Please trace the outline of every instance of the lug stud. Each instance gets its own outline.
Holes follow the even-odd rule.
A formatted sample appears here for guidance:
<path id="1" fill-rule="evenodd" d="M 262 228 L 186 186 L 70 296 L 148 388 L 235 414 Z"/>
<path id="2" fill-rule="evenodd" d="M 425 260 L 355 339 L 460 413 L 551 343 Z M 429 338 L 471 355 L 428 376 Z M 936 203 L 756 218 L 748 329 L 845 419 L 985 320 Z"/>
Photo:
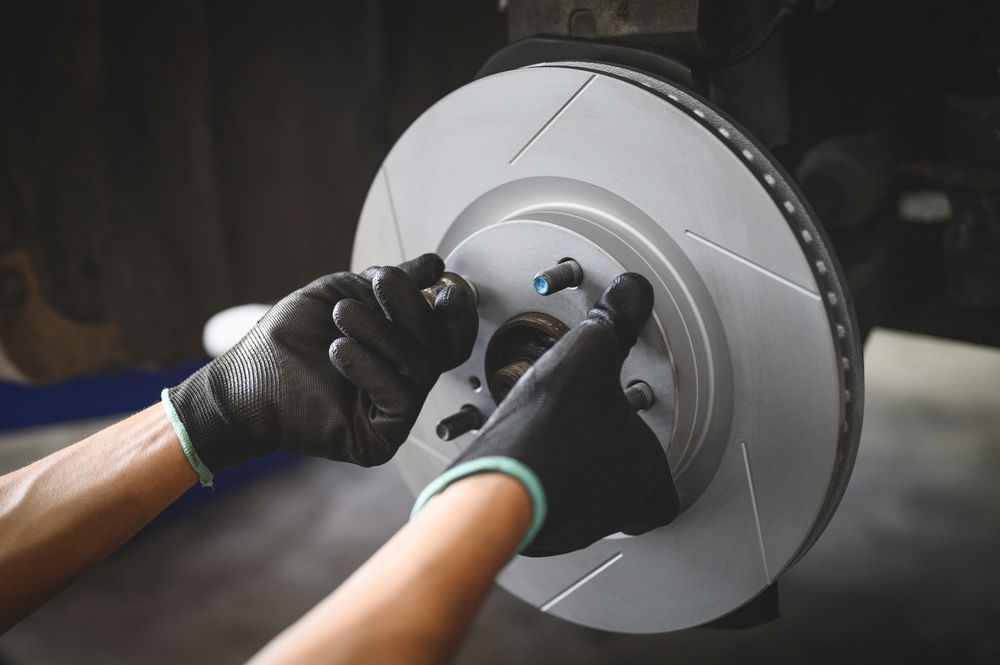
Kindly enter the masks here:
<path id="1" fill-rule="evenodd" d="M 655 399 L 654 393 L 651 387 L 646 383 L 642 381 L 638 381 L 629 385 L 624 392 L 629 405 L 636 411 L 642 411 L 649 408 L 654 403 Z"/>
<path id="2" fill-rule="evenodd" d="M 551 295 L 565 289 L 579 286 L 583 278 L 583 271 L 579 263 L 572 259 L 568 259 L 560 262 L 548 269 L 537 273 L 533 279 L 533 287 L 538 294 L 544 296 Z"/>
<path id="3" fill-rule="evenodd" d="M 481 413 L 476 407 L 469 405 L 465 405 L 457 412 L 441 420 L 436 427 L 436 433 L 443 441 L 450 441 L 470 431 L 475 430 L 482 426 L 483 422 L 483 418 Z"/>

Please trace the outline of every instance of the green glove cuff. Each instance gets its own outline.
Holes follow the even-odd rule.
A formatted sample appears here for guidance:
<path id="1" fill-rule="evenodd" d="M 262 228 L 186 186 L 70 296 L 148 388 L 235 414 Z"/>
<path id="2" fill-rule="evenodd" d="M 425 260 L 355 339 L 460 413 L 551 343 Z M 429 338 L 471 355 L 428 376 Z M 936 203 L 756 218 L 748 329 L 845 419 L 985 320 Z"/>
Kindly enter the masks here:
<path id="1" fill-rule="evenodd" d="M 449 469 L 430 483 L 419 495 L 411 512 L 412 520 L 430 499 L 444 490 L 451 484 L 465 477 L 486 472 L 499 472 L 511 476 L 522 484 L 528 493 L 533 507 L 531 523 L 518 544 L 515 553 L 520 553 L 532 542 L 545 520 L 547 512 L 547 505 L 544 491 L 541 482 L 533 471 L 518 460 L 502 456 L 489 456 L 471 460 Z"/>
<path id="2" fill-rule="evenodd" d="M 213 486 L 213 474 L 205 465 L 198 455 L 182 422 L 169 398 L 169 390 L 165 387 L 161 393 L 161 398 L 167 417 L 177 436 L 184 454 L 191 466 L 198 476 L 202 486 Z"/>

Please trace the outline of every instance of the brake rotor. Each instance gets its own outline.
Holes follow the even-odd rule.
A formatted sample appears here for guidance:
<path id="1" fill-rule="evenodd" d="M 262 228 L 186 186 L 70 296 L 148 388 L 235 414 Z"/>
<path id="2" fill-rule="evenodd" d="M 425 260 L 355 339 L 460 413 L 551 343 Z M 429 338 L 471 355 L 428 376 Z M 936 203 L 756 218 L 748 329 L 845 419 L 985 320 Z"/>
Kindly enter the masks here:
<path id="1" fill-rule="evenodd" d="M 572 554 L 540 559 L 517 557 L 498 578 L 504 587 L 541 610 L 584 625 L 621 632 L 662 632 L 703 624 L 741 607 L 769 586 L 810 547 L 831 516 L 847 482 L 856 452 L 862 408 L 860 347 L 848 294 L 824 233 L 781 168 L 735 124 L 704 101 L 668 83 L 631 70 L 592 63 L 563 63 L 522 68 L 481 79 L 442 99 L 413 124 L 390 152 L 369 191 L 355 239 L 353 268 L 392 263 L 432 250 L 445 258 L 448 268 L 474 283 L 479 294 L 480 334 L 469 362 L 444 375 L 432 391 L 412 433 L 396 458 L 409 487 L 417 493 L 475 439 L 475 431 L 445 442 L 434 432 L 438 421 L 470 404 L 487 416 L 496 408 L 486 364 L 487 349 L 497 333 L 537 314 L 568 326 L 576 325 L 607 284 L 624 270 L 644 274 L 655 287 L 655 311 L 623 368 L 622 386 L 641 380 L 654 389 L 654 405 L 640 413 L 663 443 L 682 502 L 682 512 L 672 524 L 639 537 L 613 536 Z M 542 297 L 531 288 L 533 275 L 569 257 L 584 269 L 580 286 Z"/>

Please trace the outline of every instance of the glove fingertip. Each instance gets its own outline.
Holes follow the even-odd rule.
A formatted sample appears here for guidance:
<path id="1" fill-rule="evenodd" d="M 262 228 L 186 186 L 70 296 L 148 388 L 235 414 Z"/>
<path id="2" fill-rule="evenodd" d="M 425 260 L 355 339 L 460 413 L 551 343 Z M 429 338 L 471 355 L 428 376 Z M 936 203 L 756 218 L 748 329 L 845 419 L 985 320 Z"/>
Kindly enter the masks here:
<path id="1" fill-rule="evenodd" d="M 636 273 L 624 273 L 613 280 L 588 313 L 588 318 L 605 320 L 614 327 L 620 343 L 623 355 L 635 344 L 640 331 L 652 312 L 654 294 L 652 286 L 646 278 Z"/>
<path id="2" fill-rule="evenodd" d="M 332 317 L 335 324 L 342 334 L 347 335 L 352 335 L 354 328 L 358 328 L 357 322 L 365 316 L 366 312 L 370 312 L 371 308 L 359 301 L 350 298 L 346 298 L 337 302 L 332 311 Z"/>
<path id="3" fill-rule="evenodd" d="M 357 343 L 347 337 L 342 337 L 333 341 L 330 346 L 328 352 L 329 358 L 333 365 L 339 370 L 350 364 L 353 345 Z"/>
<path id="4" fill-rule="evenodd" d="M 345 311 L 348 306 L 346 304 L 350 299 L 342 299 L 336 303 L 331 311 L 331 315 L 334 322 L 337 327 L 340 328 L 340 324 L 346 312 Z"/>
<path id="5" fill-rule="evenodd" d="M 653 287 L 647 279 L 639 274 L 630 272 L 619 275 L 609 286 L 602 298 L 613 309 L 625 320 L 635 326 L 640 327 L 652 312 L 654 297 Z"/>
<path id="6" fill-rule="evenodd" d="M 402 298 L 404 302 L 410 300 L 410 291 L 417 293 L 421 287 L 404 269 L 394 266 L 385 266 L 376 270 L 372 277 L 372 288 L 376 299 L 388 316 L 390 312 L 386 309 L 387 305 L 391 306 L 394 301 L 398 301 Z M 416 300 L 426 307 L 426 301 L 420 295 Z"/>
<path id="7" fill-rule="evenodd" d="M 403 272 L 421 289 L 432 285 L 439 280 L 444 271 L 444 262 L 437 254 L 431 253 L 425 253 L 413 259 L 399 264 L 399 269 Z"/>
<path id="8" fill-rule="evenodd" d="M 467 316 L 470 310 L 475 314 L 475 302 L 470 292 L 466 289 L 454 284 L 449 284 L 439 290 L 435 297 L 434 303 L 432 308 L 437 313 L 450 309 L 459 311 Z"/>

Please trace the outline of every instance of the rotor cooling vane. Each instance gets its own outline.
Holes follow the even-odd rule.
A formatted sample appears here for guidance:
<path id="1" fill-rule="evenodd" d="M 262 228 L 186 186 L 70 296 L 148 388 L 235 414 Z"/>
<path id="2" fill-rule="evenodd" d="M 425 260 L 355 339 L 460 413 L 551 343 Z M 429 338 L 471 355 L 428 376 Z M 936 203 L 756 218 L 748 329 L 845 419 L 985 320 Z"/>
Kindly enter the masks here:
<path id="1" fill-rule="evenodd" d="M 664 445 L 683 506 L 674 523 L 638 537 L 614 535 L 578 552 L 551 558 L 516 558 L 499 577 L 500 584 L 541 610 L 587 626 L 623 632 L 661 632 L 703 624 L 737 609 L 766 589 L 812 545 L 836 508 L 855 458 L 863 404 L 860 348 L 850 303 L 827 239 L 788 177 L 750 137 L 708 103 L 670 84 L 629 69 L 575 61 L 528 67 L 481 78 L 441 100 L 411 126 L 387 157 L 368 194 L 355 241 L 352 267 L 394 263 L 430 250 L 443 256 L 449 269 L 477 287 L 481 331 L 470 360 L 441 377 L 397 459 L 408 484 L 417 493 L 475 438 L 480 419 L 489 415 L 523 371 L 565 331 L 579 322 L 606 285 L 617 275 L 629 270 L 646 276 L 655 289 L 655 312 L 626 362 L 621 382 L 642 400 L 640 413 Z"/>

